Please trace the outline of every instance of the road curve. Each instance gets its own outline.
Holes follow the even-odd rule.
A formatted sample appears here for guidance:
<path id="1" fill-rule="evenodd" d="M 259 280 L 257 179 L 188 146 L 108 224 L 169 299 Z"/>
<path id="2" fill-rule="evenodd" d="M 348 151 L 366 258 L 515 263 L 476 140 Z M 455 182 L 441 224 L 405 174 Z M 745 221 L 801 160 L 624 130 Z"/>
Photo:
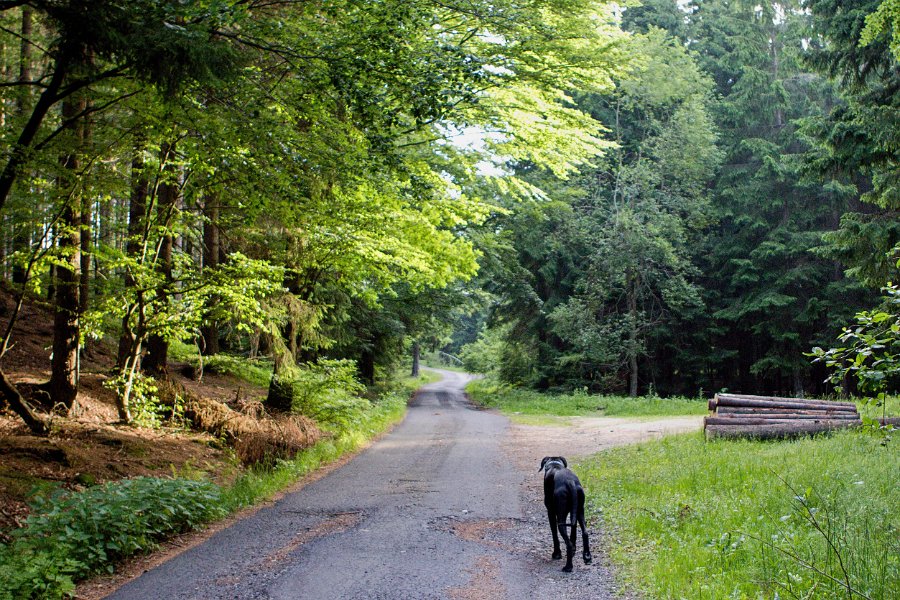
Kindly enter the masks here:
<path id="1" fill-rule="evenodd" d="M 614 596 L 610 575 L 602 564 L 584 566 L 577 560 L 574 575 L 559 573 L 561 563 L 549 560 L 550 542 L 539 494 L 538 458 L 516 462 L 506 442 L 509 421 L 504 416 L 474 408 L 461 392 L 470 375 L 441 370 L 444 380 L 424 387 L 412 400 L 406 419 L 389 434 L 342 467 L 218 533 L 205 542 L 129 582 L 108 597 L 119 600 L 180 599 L 439 599 L 606 598 Z M 527 473 L 516 468 L 516 463 L 535 463 Z"/>

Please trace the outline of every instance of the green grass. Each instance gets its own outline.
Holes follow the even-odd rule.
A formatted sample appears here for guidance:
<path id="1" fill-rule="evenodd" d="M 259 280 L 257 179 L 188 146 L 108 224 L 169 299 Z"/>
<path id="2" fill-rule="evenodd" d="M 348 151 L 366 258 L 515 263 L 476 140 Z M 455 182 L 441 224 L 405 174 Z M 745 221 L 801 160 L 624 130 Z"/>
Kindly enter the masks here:
<path id="1" fill-rule="evenodd" d="M 626 578 L 652 598 L 682 599 L 833 598 L 885 600 L 896 598 L 900 585 L 900 495 L 900 442 L 866 432 L 841 431 L 830 436 L 778 442 L 724 441 L 707 442 L 698 434 L 674 436 L 655 442 L 609 450 L 574 466 L 588 491 L 590 516 L 603 522 L 612 537 L 612 556 Z M 844 582 L 849 579 L 851 588 L 864 595 L 849 595 Z"/>
<path id="2" fill-rule="evenodd" d="M 503 385 L 490 377 L 472 381 L 466 389 L 473 401 L 481 405 L 498 409 L 507 414 L 531 415 L 545 419 L 547 415 L 556 417 L 577 416 L 643 417 L 656 416 L 703 415 L 708 413 L 706 400 L 681 398 L 640 397 L 635 398 L 616 396 L 594 395 L 579 391 L 565 394 L 544 393 Z"/>

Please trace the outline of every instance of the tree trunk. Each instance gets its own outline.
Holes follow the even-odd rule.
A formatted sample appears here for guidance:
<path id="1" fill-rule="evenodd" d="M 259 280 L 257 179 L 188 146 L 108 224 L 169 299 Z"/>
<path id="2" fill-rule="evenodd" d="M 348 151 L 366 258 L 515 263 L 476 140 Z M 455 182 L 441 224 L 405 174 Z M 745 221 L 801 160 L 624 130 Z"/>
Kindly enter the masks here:
<path id="1" fill-rule="evenodd" d="M 846 402 L 760 396 L 729 394 L 717 394 L 709 403 L 710 410 L 716 410 L 720 407 L 769 408 L 800 410 L 850 411 L 854 413 L 857 409 L 855 404 L 851 402 Z"/>
<path id="2" fill-rule="evenodd" d="M 254 361 L 259 355 L 261 335 L 261 331 L 258 327 L 254 327 L 249 339 L 249 347 L 250 345 L 249 358 Z"/>
<path id="3" fill-rule="evenodd" d="M 51 377 L 47 387 L 54 405 L 63 405 L 68 413 L 75 411 L 78 386 L 80 327 L 79 317 L 80 311 L 79 295 L 81 262 L 80 251 L 81 220 L 79 215 L 80 201 L 77 190 L 78 185 L 76 172 L 79 166 L 76 150 L 72 150 L 61 159 L 63 170 L 57 183 L 65 206 L 60 220 L 61 230 L 57 243 L 62 255 L 56 270 L 54 332 L 52 347 Z M 62 105 L 63 120 L 73 118 L 83 110 L 84 104 L 70 97 Z"/>
<path id="4" fill-rule="evenodd" d="M 412 366 L 411 377 L 418 377 L 420 373 L 420 345 L 418 341 L 414 341 L 412 348 Z"/>
<path id="5" fill-rule="evenodd" d="M 30 7 L 24 5 L 22 9 L 19 75 L 18 81 L 22 83 L 30 81 L 32 77 L 32 48 L 31 43 L 33 12 Z M 19 223 L 11 223 L 13 233 L 12 240 L 12 252 L 23 252 L 27 250 L 31 243 L 32 224 L 29 219 Z M 16 115 L 21 118 L 25 115 L 30 103 L 31 93 L 31 86 L 23 85 L 18 91 L 16 96 L 15 109 Z M 25 281 L 24 267 L 16 262 L 12 268 L 12 280 L 14 284 L 23 285 Z"/>
<path id="6" fill-rule="evenodd" d="M 858 413 L 850 410 L 812 409 L 761 408 L 720 406 L 716 410 L 716 414 L 723 416 L 740 416 L 768 418 L 776 418 L 780 416 L 789 414 L 795 417 L 800 418 L 808 417 L 813 418 L 821 418 L 826 415 L 829 418 L 856 418 Z"/>
<path id="7" fill-rule="evenodd" d="M 215 269 L 219 263 L 220 235 L 218 223 L 219 219 L 219 201 L 218 194 L 208 193 L 204 202 L 204 214 L 205 220 L 203 234 L 203 268 Z M 205 355 L 214 355 L 220 352 L 218 324 L 213 320 L 209 320 L 201 329 L 204 343 L 202 350 Z"/>
<path id="8" fill-rule="evenodd" d="M 793 394 L 798 398 L 804 398 L 805 392 L 803 384 L 803 380 L 801 371 L 799 368 L 795 367 L 792 372 Z"/>
<path id="9" fill-rule="evenodd" d="M 160 150 L 161 160 L 166 166 L 164 170 L 164 181 L 160 184 L 158 194 L 158 208 L 160 219 L 167 229 L 170 227 L 172 214 L 176 205 L 179 191 L 178 184 L 176 180 L 176 169 L 172 162 L 175 157 L 176 148 L 174 142 L 170 144 L 163 144 Z M 146 372 L 159 375 L 165 374 L 167 367 L 167 358 L 169 343 L 163 336 L 156 334 L 151 334 L 147 342 L 147 354 L 142 363 L 143 368 Z M 172 261 L 174 242 L 174 238 L 170 231 L 163 236 L 160 246 L 158 262 L 158 269 L 163 276 L 164 281 L 157 291 L 158 300 L 164 303 L 171 292 L 172 272 Z"/>
<path id="10" fill-rule="evenodd" d="M 859 421 L 839 420 L 841 421 L 816 422 L 794 421 L 796 422 L 762 425 L 710 425 L 705 429 L 708 438 L 743 438 L 766 439 L 777 439 L 816 434 L 836 429 L 858 425 Z"/>
<path id="11" fill-rule="evenodd" d="M 90 301 L 90 287 L 92 232 L 92 217 L 93 201 L 89 194 L 85 193 L 82 196 L 80 222 L 80 263 L 79 308 L 82 315 L 89 309 Z M 85 118 L 80 129 L 80 144 L 83 149 L 89 148 L 91 142 L 93 123 L 91 119 Z M 88 102 L 81 109 L 89 108 Z"/>
<path id="12" fill-rule="evenodd" d="M 274 357 L 273 373 L 270 382 L 266 399 L 263 405 L 270 411 L 286 413 L 292 411 L 293 399 L 293 383 L 290 377 L 284 377 L 283 375 L 292 362 L 292 358 L 288 356 L 287 352 L 277 350 Z"/>
<path id="13" fill-rule="evenodd" d="M 131 185 L 127 232 L 127 238 L 125 244 L 125 254 L 143 264 L 142 256 L 144 244 L 144 234 L 148 192 L 149 188 L 148 178 L 144 169 L 143 148 L 139 145 L 135 148 L 132 160 Z M 119 343 L 116 366 L 119 371 L 125 370 L 135 342 L 135 334 L 132 321 L 134 311 L 130 311 L 123 317 L 122 332 Z M 125 289 L 134 287 L 136 282 L 134 276 L 130 271 L 126 270 L 124 277 Z M 137 305 L 134 310 L 139 310 L 143 299 L 139 296 L 135 301 Z M 138 353 L 137 362 L 141 361 Z"/>
<path id="14" fill-rule="evenodd" d="M 827 411 L 798 411 L 794 412 L 764 413 L 735 413 L 717 412 L 715 418 L 735 424 L 739 424 L 752 421 L 793 420 L 829 421 L 834 420 L 859 420 L 858 413 L 835 411 L 831 412 Z"/>
<path id="15" fill-rule="evenodd" d="M 860 417 L 843 419 L 838 418 L 834 419 L 828 417 L 808 418 L 793 418 L 790 416 L 774 419 L 758 417 L 758 416 L 733 416 L 725 416 L 705 417 L 704 422 L 707 426 L 719 425 L 732 426 L 749 426 L 754 425 L 767 427 L 786 426 L 784 427 L 802 426 L 804 427 L 813 424 L 820 424 L 830 426 L 841 426 L 861 423 Z"/>
<path id="16" fill-rule="evenodd" d="M 56 62 L 51 69 L 51 75 L 44 90 L 37 100 L 30 116 L 22 128 L 18 138 L 8 154 L 8 158 L 0 174 L 0 213 L 2 213 L 13 187 L 21 172 L 28 162 L 30 148 L 48 112 L 60 99 L 59 93 L 68 70 L 68 60 L 72 58 L 64 51 L 60 51 Z"/>
<path id="17" fill-rule="evenodd" d="M 638 393 L 638 347 L 637 324 L 637 276 L 629 269 L 627 280 L 627 300 L 628 310 L 631 321 L 628 337 L 629 388 L 629 396 L 636 397 Z"/>
<path id="18" fill-rule="evenodd" d="M 360 378 L 366 383 L 370 385 L 374 384 L 375 380 L 375 358 L 374 351 L 370 350 L 364 350 L 361 355 L 359 363 Z"/>

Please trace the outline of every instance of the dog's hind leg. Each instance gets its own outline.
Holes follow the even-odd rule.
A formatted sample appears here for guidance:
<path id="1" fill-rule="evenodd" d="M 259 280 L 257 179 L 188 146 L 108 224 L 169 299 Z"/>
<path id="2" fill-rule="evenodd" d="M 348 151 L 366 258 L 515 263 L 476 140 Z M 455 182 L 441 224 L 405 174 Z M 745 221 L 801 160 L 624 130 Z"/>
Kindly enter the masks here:
<path id="1" fill-rule="evenodd" d="M 548 510 L 548 516 L 553 542 L 553 548 L 552 559 L 557 560 L 562 558 L 559 539 L 557 531 L 556 519 L 555 515 L 552 511 Z"/>
<path id="2" fill-rule="evenodd" d="M 592 556 L 590 550 L 588 535 L 586 529 L 584 506 L 585 502 L 585 497 L 583 489 L 579 489 L 579 499 L 577 515 L 578 523 L 580 526 L 582 535 L 583 553 L 583 559 L 585 564 L 590 564 L 592 561 Z M 574 537 L 574 517 L 573 519 L 573 539 Z"/>
<path id="3" fill-rule="evenodd" d="M 573 565 L 572 561 L 574 553 L 575 546 L 572 540 L 566 530 L 566 525 L 565 521 L 566 515 L 565 513 L 558 515 L 558 521 L 557 526 L 560 534 L 566 546 L 566 563 L 562 570 L 565 572 L 573 572 Z M 574 530 L 572 536 L 574 539 Z"/>
<path id="4" fill-rule="evenodd" d="M 574 483 L 570 483 L 569 488 L 569 496 L 572 500 L 571 513 L 570 511 L 571 527 L 569 538 L 571 543 L 572 553 L 573 555 L 577 545 L 577 525 L 576 521 L 578 514 L 578 510 L 581 499 L 579 492 L 582 491 L 580 486 L 576 486 Z"/>

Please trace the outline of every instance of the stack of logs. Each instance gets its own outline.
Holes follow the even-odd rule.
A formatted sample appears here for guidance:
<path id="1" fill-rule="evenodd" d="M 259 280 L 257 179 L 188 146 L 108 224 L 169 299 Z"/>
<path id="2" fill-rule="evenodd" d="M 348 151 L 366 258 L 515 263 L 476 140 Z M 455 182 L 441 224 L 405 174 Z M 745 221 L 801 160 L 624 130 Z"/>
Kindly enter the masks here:
<path id="1" fill-rule="evenodd" d="M 707 437 L 722 437 L 726 438 L 749 437 L 761 439 L 770 439 L 817 433 L 862 424 L 855 403 L 844 402 L 730 394 L 717 394 L 709 403 L 709 409 L 716 414 L 705 418 L 704 427 Z"/>

